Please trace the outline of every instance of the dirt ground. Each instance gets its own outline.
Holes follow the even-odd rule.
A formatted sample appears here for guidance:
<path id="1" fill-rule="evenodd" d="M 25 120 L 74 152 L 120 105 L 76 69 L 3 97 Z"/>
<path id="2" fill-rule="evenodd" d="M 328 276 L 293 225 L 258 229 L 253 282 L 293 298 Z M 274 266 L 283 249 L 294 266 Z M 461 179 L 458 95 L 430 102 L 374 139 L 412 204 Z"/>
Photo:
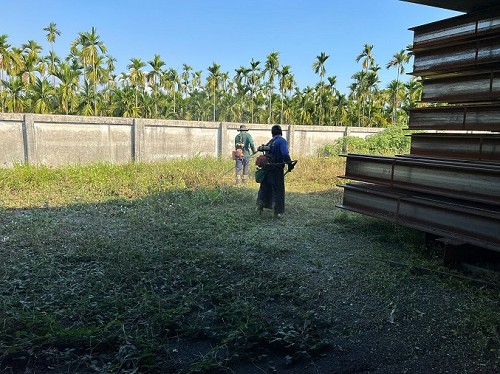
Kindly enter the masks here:
<path id="1" fill-rule="evenodd" d="M 498 315 L 500 303 L 500 273 L 487 271 L 487 278 L 458 264 L 444 266 L 442 247 L 426 246 L 423 240 L 420 248 L 405 248 L 406 240 L 418 242 L 423 233 L 395 226 L 370 218 L 361 223 L 350 218 L 353 214 L 341 212 L 337 217 L 312 234 L 301 230 L 303 235 L 310 235 L 307 246 L 301 250 L 291 249 L 289 253 L 265 264 L 271 269 L 293 275 L 307 292 L 317 291 L 317 297 L 310 311 L 317 314 L 316 322 L 322 329 L 325 347 L 312 355 L 307 352 L 291 355 L 285 352 L 266 355 L 258 362 L 230 367 L 236 373 L 426 373 L 500 373 L 500 327 Z M 315 223 L 300 221 L 300 215 L 292 216 L 282 222 L 280 229 L 286 232 L 298 227 L 303 229 Z M 270 315 L 276 312 L 268 305 Z"/>

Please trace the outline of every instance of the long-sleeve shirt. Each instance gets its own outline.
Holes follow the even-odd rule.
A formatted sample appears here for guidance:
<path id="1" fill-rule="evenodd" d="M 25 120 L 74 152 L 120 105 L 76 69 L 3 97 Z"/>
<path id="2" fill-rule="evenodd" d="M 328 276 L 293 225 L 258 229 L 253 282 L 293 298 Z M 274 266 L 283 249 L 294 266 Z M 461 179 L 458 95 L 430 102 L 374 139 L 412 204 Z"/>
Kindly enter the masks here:
<path id="1" fill-rule="evenodd" d="M 273 142 L 271 148 L 271 152 L 273 156 L 273 163 L 286 163 L 291 162 L 291 158 L 289 154 L 288 144 L 285 138 L 279 135 L 273 136 Z"/>

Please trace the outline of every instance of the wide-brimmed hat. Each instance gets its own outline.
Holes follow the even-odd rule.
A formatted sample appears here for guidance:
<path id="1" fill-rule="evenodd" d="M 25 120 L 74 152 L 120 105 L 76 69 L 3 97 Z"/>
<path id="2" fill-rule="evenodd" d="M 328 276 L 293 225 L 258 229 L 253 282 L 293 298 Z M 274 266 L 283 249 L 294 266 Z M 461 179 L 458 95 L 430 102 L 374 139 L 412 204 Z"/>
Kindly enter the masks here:
<path id="1" fill-rule="evenodd" d="M 241 125 L 239 129 L 239 131 L 248 131 L 248 127 L 247 129 L 246 125 Z"/>

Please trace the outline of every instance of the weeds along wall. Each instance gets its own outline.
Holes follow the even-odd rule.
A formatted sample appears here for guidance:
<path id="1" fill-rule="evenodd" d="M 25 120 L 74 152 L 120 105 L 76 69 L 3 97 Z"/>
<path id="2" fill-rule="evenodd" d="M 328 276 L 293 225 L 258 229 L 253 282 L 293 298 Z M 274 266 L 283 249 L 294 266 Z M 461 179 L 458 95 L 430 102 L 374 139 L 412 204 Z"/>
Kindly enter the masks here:
<path id="1" fill-rule="evenodd" d="M 18 164 L 26 163 L 36 165 L 55 166 L 101 162 L 117 164 L 135 161 L 142 162 L 150 162 L 199 156 L 220 157 L 230 157 L 240 123 L 208 122 L 102 117 L 0 113 L 0 167 L 8 168 Z M 379 132 L 380 128 L 368 128 L 337 126 L 314 126 L 282 125 L 283 136 L 287 138 L 292 156 L 297 157 L 317 154 L 318 149 L 327 144 L 331 144 L 337 139 L 348 135 L 362 137 Z M 271 125 L 258 124 L 248 125 L 256 146 L 266 143 L 271 137 Z"/>

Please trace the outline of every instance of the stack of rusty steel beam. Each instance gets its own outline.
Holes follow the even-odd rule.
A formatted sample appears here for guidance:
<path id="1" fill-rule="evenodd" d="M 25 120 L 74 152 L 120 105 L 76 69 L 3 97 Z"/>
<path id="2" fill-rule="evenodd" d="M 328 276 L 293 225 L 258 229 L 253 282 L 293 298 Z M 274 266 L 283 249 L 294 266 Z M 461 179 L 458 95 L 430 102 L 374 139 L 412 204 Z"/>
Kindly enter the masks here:
<path id="1" fill-rule="evenodd" d="M 419 130 L 411 136 L 411 154 L 391 157 L 370 155 L 348 154 L 344 177 L 350 181 L 342 185 L 344 189 L 343 201 L 338 207 L 390 221 L 458 242 L 500 251 L 500 7 L 488 1 L 457 0 L 453 2 L 434 0 L 402 0 L 411 2 L 465 11 L 463 15 L 412 28 L 414 35 L 412 51 L 414 58 L 413 75 L 422 78 L 422 106 L 410 111 L 409 130 Z"/>

